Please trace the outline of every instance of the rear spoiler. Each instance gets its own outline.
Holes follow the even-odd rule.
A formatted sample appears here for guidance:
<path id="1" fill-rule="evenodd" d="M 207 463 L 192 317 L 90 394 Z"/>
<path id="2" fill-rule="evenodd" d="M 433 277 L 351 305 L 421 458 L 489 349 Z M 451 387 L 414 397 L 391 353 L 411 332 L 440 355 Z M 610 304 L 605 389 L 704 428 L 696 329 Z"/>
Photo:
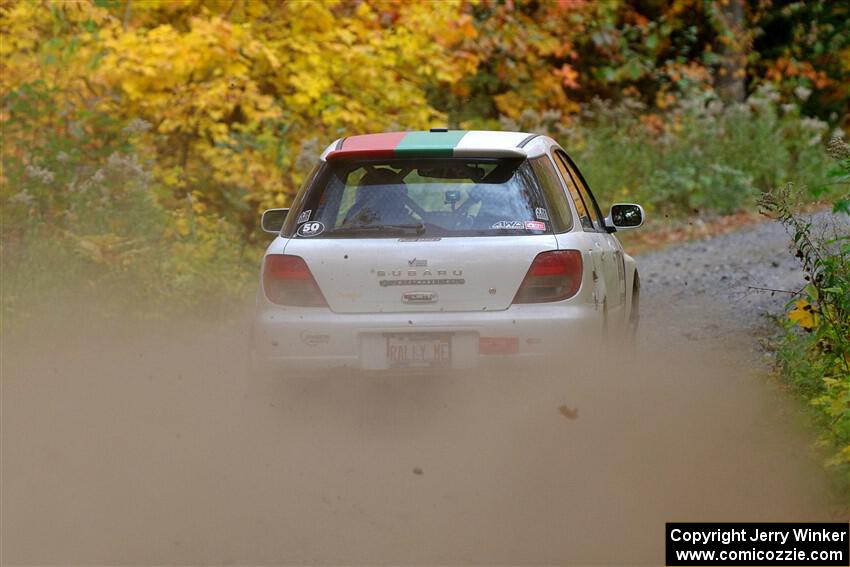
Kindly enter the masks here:
<path id="1" fill-rule="evenodd" d="M 329 146 L 321 156 L 322 161 L 333 161 L 347 159 L 379 159 L 401 157 L 451 157 L 474 158 L 524 158 L 528 156 L 522 146 L 533 136 L 523 133 L 504 132 L 462 131 L 437 130 L 429 132 L 396 132 L 362 135 L 339 139 Z"/>

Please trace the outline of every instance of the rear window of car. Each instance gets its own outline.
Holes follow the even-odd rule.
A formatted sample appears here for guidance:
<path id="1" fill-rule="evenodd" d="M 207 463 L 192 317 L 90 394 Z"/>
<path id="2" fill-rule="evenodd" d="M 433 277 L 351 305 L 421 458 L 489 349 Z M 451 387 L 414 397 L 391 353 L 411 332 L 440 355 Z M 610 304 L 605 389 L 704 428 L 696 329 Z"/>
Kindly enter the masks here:
<path id="1" fill-rule="evenodd" d="M 545 200 L 532 170 L 525 159 L 505 159 L 422 158 L 361 162 L 342 161 L 326 163 L 299 203 L 293 235 L 297 237 L 351 237 L 355 238 L 412 236 L 421 237 L 528 235 L 552 233 Z"/>

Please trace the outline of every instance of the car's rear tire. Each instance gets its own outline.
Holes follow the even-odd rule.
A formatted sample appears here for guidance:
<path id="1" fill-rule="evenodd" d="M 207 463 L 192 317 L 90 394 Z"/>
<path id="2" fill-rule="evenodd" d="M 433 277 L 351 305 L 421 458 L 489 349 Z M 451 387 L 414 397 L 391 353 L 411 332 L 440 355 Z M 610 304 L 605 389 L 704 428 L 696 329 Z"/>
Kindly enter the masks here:
<path id="1" fill-rule="evenodd" d="M 637 349 L 638 337 L 638 331 L 640 319 L 640 279 L 636 271 L 634 278 L 631 306 L 628 323 L 627 322 L 626 339 L 628 348 L 634 353 Z"/>
<path id="2" fill-rule="evenodd" d="M 601 330 L 602 340 L 607 343 L 610 337 L 608 316 L 607 297 L 603 300 L 602 311 L 602 328 Z"/>

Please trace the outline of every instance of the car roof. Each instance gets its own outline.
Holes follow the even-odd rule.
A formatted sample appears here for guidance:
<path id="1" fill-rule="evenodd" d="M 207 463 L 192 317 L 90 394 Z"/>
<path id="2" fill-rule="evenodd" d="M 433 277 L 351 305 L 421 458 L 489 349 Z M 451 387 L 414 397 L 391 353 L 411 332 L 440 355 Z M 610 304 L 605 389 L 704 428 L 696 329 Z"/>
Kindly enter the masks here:
<path id="1" fill-rule="evenodd" d="M 321 157 L 323 161 L 349 158 L 374 159 L 411 156 L 434 157 L 487 157 L 504 158 L 508 157 L 523 158 L 527 157 L 525 146 L 539 135 L 523 132 L 435 129 L 428 131 L 391 132 L 351 136 L 337 140 L 324 151 Z"/>

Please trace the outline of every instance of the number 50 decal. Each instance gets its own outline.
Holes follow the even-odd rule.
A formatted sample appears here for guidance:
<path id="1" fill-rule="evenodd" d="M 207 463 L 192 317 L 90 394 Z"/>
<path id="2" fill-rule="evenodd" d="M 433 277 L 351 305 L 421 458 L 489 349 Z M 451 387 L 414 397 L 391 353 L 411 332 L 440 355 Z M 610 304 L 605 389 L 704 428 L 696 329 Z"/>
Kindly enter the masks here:
<path id="1" fill-rule="evenodd" d="M 321 222 L 315 221 L 313 222 L 307 222 L 299 226 L 296 232 L 297 235 L 304 237 L 311 237 L 320 234 L 325 230 L 325 225 Z"/>

